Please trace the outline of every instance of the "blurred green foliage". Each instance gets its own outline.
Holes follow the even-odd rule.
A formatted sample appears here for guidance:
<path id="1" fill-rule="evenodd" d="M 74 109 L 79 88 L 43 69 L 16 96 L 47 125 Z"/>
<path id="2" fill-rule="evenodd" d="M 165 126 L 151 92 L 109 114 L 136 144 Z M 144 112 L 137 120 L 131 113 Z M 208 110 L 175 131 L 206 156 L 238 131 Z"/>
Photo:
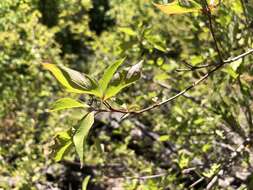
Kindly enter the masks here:
<path id="1" fill-rule="evenodd" d="M 186 68 L 186 63 L 196 66 L 207 64 L 218 64 L 218 57 L 208 27 L 206 16 L 194 13 L 182 15 L 165 15 L 153 6 L 152 2 L 147 0 L 59 0 L 2 0 L 0 4 L 0 157 L 0 189 L 81 189 L 83 180 L 91 176 L 87 189 L 143 189 L 147 190 L 168 189 L 187 189 L 199 179 L 204 178 L 193 189 L 204 189 L 216 175 L 220 178 L 215 184 L 214 189 L 252 189 L 253 156 L 252 151 L 253 131 L 252 108 L 252 93 L 251 88 L 253 80 L 252 56 L 248 56 L 222 68 L 207 80 L 184 96 L 149 112 L 120 121 L 121 114 L 97 114 L 85 147 L 84 167 L 81 169 L 75 150 L 70 150 L 63 161 L 56 163 L 51 154 L 55 135 L 74 126 L 85 113 L 82 109 L 53 113 L 48 112 L 53 102 L 61 97 L 70 97 L 94 104 L 100 104 L 89 95 L 73 95 L 64 91 L 49 73 L 42 69 L 41 62 L 61 64 L 88 74 L 96 78 L 100 78 L 105 68 L 121 58 L 126 57 L 125 68 L 144 60 L 142 78 L 134 85 L 127 88 L 115 98 L 109 101 L 112 105 L 121 108 L 140 109 L 165 99 L 185 88 L 205 74 L 209 68 L 193 71 L 178 72 L 177 69 Z M 253 29 L 252 2 L 240 0 L 223 0 L 221 5 L 213 12 L 213 20 L 215 27 L 215 32 L 224 59 L 238 55 L 253 47 L 252 38 Z M 167 1 L 156 1 L 156 3 L 167 3 Z M 158 174 L 165 174 L 158 177 L 151 177 Z"/>

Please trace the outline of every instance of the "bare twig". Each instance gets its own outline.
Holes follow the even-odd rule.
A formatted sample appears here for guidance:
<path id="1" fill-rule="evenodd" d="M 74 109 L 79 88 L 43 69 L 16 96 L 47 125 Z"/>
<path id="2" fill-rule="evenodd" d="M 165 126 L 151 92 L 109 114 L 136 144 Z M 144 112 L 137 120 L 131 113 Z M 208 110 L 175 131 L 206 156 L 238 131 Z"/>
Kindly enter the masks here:
<path id="1" fill-rule="evenodd" d="M 198 184 L 202 182 L 202 181 L 206 178 L 202 177 L 199 179 L 191 185 L 190 184 L 189 188 L 193 188 L 194 187 Z"/>
<path id="2" fill-rule="evenodd" d="M 221 65 L 223 62 L 222 54 L 221 52 L 218 45 L 218 40 L 216 38 L 213 26 L 212 16 L 211 14 L 211 10 L 208 4 L 207 0 L 202 0 L 203 3 L 205 7 L 203 12 L 207 15 L 208 19 L 208 25 L 210 26 L 208 26 L 212 36 L 215 46 L 216 51 L 218 54 L 219 60 Z"/>
<path id="3" fill-rule="evenodd" d="M 211 188 L 215 185 L 218 180 L 218 176 L 216 176 L 218 175 L 214 176 L 207 186 L 206 189 L 207 190 L 211 190 Z"/>
<path id="4" fill-rule="evenodd" d="M 133 114 L 140 114 L 158 107 L 163 105 L 183 95 L 187 92 L 192 89 L 198 85 L 210 76 L 216 71 L 218 70 L 226 64 L 232 63 L 249 55 L 253 53 L 253 49 L 251 49 L 235 57 L 225 60 L 214 68 L 208 72 L 203 76 L 199 79 L 193 83 L 185 89 L 181 91 L 175 95 L 161 102 L 157 103 L 154 104 L 148 107 L 137 111 L 133 111 L 118 109 L 111 107 L 107 110 L 98 109 L 94 109 L 94 111 L 103 112 L 113 112 Z"/>
<path id="5" fill-rule="evenodd" d="M 177 69 L 175 70 L 179 72 L 184 71 L 194 71 L 206 68 L 209 68 L 214 66 L 217 64 L 204 64 L 206 65 L 192 66 L 191 64 L 191 67 L 187 66 L 189 68 L 185 69 Z"/>
<path id="6" fill-rule="evenodd" d="M 167 173 L 163 173 L 154 175 L 147 176 L 143 176 L 129 177 L 124 177 L 127 179 L 133 179 L 144 180 L 158 178 L 163 177 L 169 174 Z"/>
<path id="7" fill-rule="evenodd" d="M 177 94 L 171 97 L 170 98 L 159 103 L 157 103 L 153 105 L 143 109 L 142 110 L 133 112 L 139 114 L 150 110 L 160 106 L 169 102 L 184 94 L 202 82 L 206 79 L 216 71 L 221 68 L 225 64 L 234 62 L 252 53 L 253 53 L 253 49 L 250 49 L 250 50 L 240 55 L 230 59 L 228 59 L 217 65 L 217 66 L 207 73 L 202 77 L 200 79 L 196 81 L 191 85 Z"/>

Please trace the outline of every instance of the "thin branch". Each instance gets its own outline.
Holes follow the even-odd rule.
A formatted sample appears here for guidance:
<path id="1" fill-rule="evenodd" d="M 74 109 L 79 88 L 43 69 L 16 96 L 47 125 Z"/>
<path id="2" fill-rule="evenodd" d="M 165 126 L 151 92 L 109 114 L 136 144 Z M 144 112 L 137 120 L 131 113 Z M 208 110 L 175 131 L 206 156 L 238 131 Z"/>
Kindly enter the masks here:
<path id="1" fill-rule="evenodd" d="M 188 99 L 199 105 L 201 104 L 201 101 L 197 99 L 196 98 L 189 95 L 185 93 L 186 94 L 181 95 L 184 97 L 187 99 Z M 167 85 L 163 83 L 159 82 L 157 83 L 162 87 L 167 89 L 174 93 L 179 93 L 180 91 L 176 89 L 172 88 L 171 88 Z"/>
<path id="2" fill-rule="evenodd" d="M 146 111 L 148 111 L 162 105 L 167 103 L 173 100 L 182 95 L 183 95 L 190 90 L 199 84 L 206 79 L 212 74 L 224 65 L 228 63 L 231 63 L 236 61 L 252 53 L 253 53 L 253 49 L 250 49 L 250 50 L 240 55 L 233 58 L 229 59 L 226 60 L 222 63 L 218 65 L 213 69 L 204 75 L 203 77 L 196 81 L 191 85 L 177 94 L 171 97 L 170 98 L 159 103 L 157 103 L 149 107 L 148 107 L 136 112 L 132 112 L 135 113 L 142 113 Z"/>
<path id="3" fill-rule="evenodd" d="M 184 71 L 193 71 L 206 68 L 212 67 L 216 65 L 217 64 L 208 64 L 196 66 L 191 65 L 187 63 L 187 65 L 184 61 L 184 63 L 187 67 L 187 69 L 177 69 L 175 70 L 179 72 Z"/>
<path id="4" fill-rule="evenodd" d="M 129 177 L 124 177 L 127 179 L 133 179 L 144 180 L 158 178 L 163 177 L 169 174 L 167 173 L 163 173 L 154 175 L 147 176 L 143 176 Z"/>
<path id="5" fill-rule="evenodd" d="M 202 177 L 199 179 L 191 185 L 190 184 L 189 188 L 193 188 L 194 187 L 198 184 L 202 182 L 202 181 L 206 179 L 203 177 Z"/>
<path id="6" fill-rule="evenodd" d="M 253 49 L 251 49 L 246 52 L 235 57 L 225 60 L 224 63 L 231 63 L 243 58 L 247 56 L 248 55 L 253 53 Z"/>
<path id="7" fill-rule="evenodd" d="M 217 174 L 216 176 L 214 176 L 207 186 L 205 190 L 211 190 L 218 180 L 219 179 Z"/>
<path id="8" fill-rule="evenodd" d="M 187 92 L 192 89 L 198 85 L 210 76 L 216 71 L 218 70 L 226 64 L 232 63 L 253 53 L 253 49 L 251 49 L 246 52 L 235 57 L 225 60 L 203 76 L 199 79 L 193 83 L 185 89 L 181 91 L 175 95 L 159 103 L 156 103 L 146 108 L 142 109 L 138 111 L 133 111 L 118 109 L 112 107 L 111 106 L 109 110 L 97 109 L 93 109 L 94 111 L 103 112 L 115 112 L 127 114 L 140 114 L 158 107 L 163 105 L 183 95 Z"/>
<path id="9" fill-rule="evenodd" d="M 219 48 L 217 39 L 216 38 L 213 26 L 212 19 L 211 10 L 209 6 L 208 5 L 207 0 L 202 0 L 204 6 L 203 12 L 207 15 L 208 19 L 209 28 L 213 39 L 214 41 L 216 50 L 218 54 L 219 60 L 220 63 L 214 68 L 210 71 L 205 74 L 205 75 L 185 89 L 173 96 L 168 99 L 163 101 L 159 103 L 154 104 L 146 108 L 142 109 L 138 111 L 133 111 L 118 109 L 111 107 L 108 103 L 104 103 L 109 110 L 98 110 L 98 112 L 116 112 L 126 114 L 140 114 L 153 109 L 157 107 L 161 106 L 181 96 L 198 85 L 206 79 L 216 71 L 220 69 L 225 64 L 234 62 L 252 53 L 253 49 L 251 49 L 248 51 L 240 55 L 230 59 L 224 60 L 226 61 L 223 60 L 221 52 Z M 190 65 L 186 63 L 189 67 L 192 66 Z"/>
<path id="10" fill-rule="evenodd" d="M 203 4 L 204 4 L 205 8 L 203 12 L 207 15 L 208 19 L 209 30 L 210 30 L 215 46 L 216 50 L 217 51 L 220 63 L 221 65 L 223 62 L 222 54 L 221 52 L 218 45 L 218 41 L 215 35 L 215 32 L 214 31 L 212 17 L 211 10 L 207 2 L 207 0 L 202 0 Z"/>
<path id="11" fill-rule="evenodd" d="M 248 12 L 246 8 L 244 0 L 240 0 L 240 1 L 243 11 L 244 16 L 246 20 L 246 22 L 248 26 L 247 27 L 251 26 L 250 25 L 250 23 L 248 17 Z"/>

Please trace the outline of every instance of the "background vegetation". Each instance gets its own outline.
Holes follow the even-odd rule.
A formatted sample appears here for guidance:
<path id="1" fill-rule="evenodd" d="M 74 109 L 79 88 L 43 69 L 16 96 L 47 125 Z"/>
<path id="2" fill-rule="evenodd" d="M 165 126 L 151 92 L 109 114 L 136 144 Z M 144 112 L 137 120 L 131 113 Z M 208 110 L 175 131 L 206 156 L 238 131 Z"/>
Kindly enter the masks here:
<path id="1" fill-rule="evenodd" d="M 253 160 L 252 145 L 253 140 L 252 99 L 253 69 L 252 62 L 253 56 L 249 55 L 223 67 L 194 89 L 167 104 L 140 115 L 132 115 L 122 121 L 120 113 L 101 113 L 96 115 L 95 123 L 90 132 L 85 149 L 84 167 L 80 169 L 80 164 L 75 150 L 71 150 L 60 163 L 56 163 L 51 154 L 57 132 L 67 130 L 74 125 L 86 112 L 80 109 L 49 113 L 50 105 L 56 100 L 63 97 L 70 97 L 91 103 L 94 99 L 88 95 L 76 95 L 66 92 L 49 73 L 42 68 L 41 63 L 47 61 L 56 64 L 61 64 L 98 78 L 107 66 L 120 59 L 126 57 L 123 67 L 131 66 L 143 59 L 142 78 L 136 83 L 126 89 L 110 102 L 118 107 L 130 107 L 139 109 L 164 100 L 184 89 L 209 71 L 209 67 L 197 68 L 201 65 L 219 64 L 219 58 L 208 25 L 207 17 L 203 14 L 166 15 L 154 7 L 151 1 L 144 0 L 3 0 L 0 3 L 0 148 L 0 189 L 81 189 L 82 183 L 86 176 L 91 176 L 87 189 L 143 189 L 147 190 L 174 189 L 253 189 Z M 224 60 L 240 55 L 253 47 L 252 37 L 253 29 L 252 0 L 224 0 L 212 14 L 215 35 Z"/>

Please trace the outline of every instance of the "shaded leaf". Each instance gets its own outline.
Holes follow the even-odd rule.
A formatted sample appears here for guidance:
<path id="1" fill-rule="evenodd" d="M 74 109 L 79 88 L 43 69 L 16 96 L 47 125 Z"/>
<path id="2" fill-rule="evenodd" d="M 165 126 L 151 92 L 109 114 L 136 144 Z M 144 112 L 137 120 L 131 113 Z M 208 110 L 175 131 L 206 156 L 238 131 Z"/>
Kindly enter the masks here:
<path id="1" fill-rule="evenodd" d="M 94 113 L 92 112 L 90 113 L 88 113 L 80 122 L 80 124 L 78 128 L 77 128 L 73 137 L 73 141 L 80 159 L 81 165 L 83 164 L 84 156 L 84 147 L 86 139 L 91 128 L 94 122 Z"/>
<path id="2" fill-rule="evenodd" d="M 64 131 L 66 132 L 61 132 L 56 135 L 54 139 L 54 145 L 52 147 L 54 156 L 54 160 L 57 162 L 61 161 L 65 154 L 70 150 L 72 143 L 70 133 L 70 131 Z"/>
<path id="3" fill-rule="evenodd" d="M 70 92 L 79 93 L 90 94 L 98 96 L 100 96 L 98 85 L 96 81 L 89 76 L 81 73 L 72 69 L 62 66 L 56 66 L 55 64 L 45 63 L 43 65 L 45 69 L 49 70 L 60 83 Z"/>
<path id="4" fill-rule="evenodd" d="M 108 86 L 108 85 L 114 74 L 122 63 L 124 62 L 125 58 L 120 60 L 119 60 L 114 63 L 107 68 L 104 73 L 102 77 L 99 82 L 99 84 L 101 88 L 102 92 L 105 92 Z"/>
<path id="5" fill-rule="evenodd" d="M 74 108 L 80 108 L 80 107 L 84 108 L 88 108 L 89 106 L 85 104 L 75 100 L 71 98 L 62 98 L 53 103 L 52 107 L 50 111 L 56 111 L 65 109 Z"/>
<path id="6" fill-rule="evenodd" d="M 97 139 L 96 137 L 95 142 L 95 146 L 97 151 L 102 155 L 103 155 L 104 151 L 103 145 L 101 143 L 98 137 Z"/>
<path id="7" fill-rule="evenodd" d="M 118 93 L 123 89 L 127 87 L 137 81 L 141 76 L 141 72 L 142 62 L 144 61 L 140 61 L 140 62 L 133 66 L 129 69 L 128 70 L 124 70 L 121 72 L 116 74 L 114 80 L 110 83 L 109 87 L 106 92 L 104 98 L 105 100 L 114 96 Z"/>

